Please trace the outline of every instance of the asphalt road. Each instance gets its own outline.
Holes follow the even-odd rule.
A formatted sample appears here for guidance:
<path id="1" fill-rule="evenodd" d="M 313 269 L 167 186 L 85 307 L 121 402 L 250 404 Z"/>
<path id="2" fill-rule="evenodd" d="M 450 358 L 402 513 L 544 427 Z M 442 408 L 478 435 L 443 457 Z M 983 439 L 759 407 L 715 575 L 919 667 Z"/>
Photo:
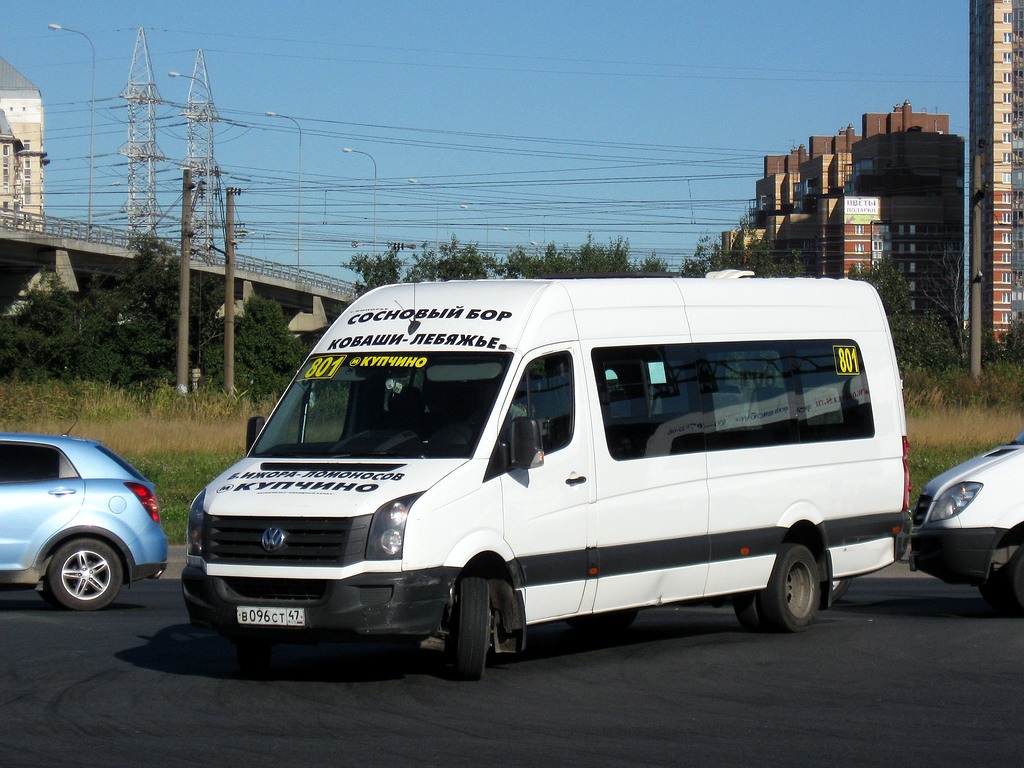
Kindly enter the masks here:
<path id="1" fill-rule="evenodd" d="M 947 586 L 898 566 L 855 582 L 844 600 L 802 635 L 766 635 L 743 632 L 728 606 L 663 607 L 644 612 L 630 630 L 616 640 L 587 639 L 560 623 L 533 629 L 524 655 L 499 657 L 480 683 L 455 682 L 436 651 L 375 645 L 276 648 L 270 681 L 238 680 L 232 650 L 227 641 L 189 626 L 174 576 L 133 586 L 106 612 L 73 614 L 52 610 L 32 593 L 0 593 L 0 767 L 80 764 L 110 766 L 420 766 L 803 765 L 812 766 L 925 765 L 1018 765 L 1024 743 L 1024 712 L 1018 703 L 1024 654 L 1024 621 L 997 617 L 971 588 Z"/>

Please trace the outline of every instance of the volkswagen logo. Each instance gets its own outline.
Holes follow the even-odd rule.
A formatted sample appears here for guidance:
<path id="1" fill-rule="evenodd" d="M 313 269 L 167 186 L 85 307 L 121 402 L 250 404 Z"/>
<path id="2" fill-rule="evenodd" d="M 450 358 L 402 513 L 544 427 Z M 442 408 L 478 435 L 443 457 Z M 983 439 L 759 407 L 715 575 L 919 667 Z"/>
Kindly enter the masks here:
<path id="1" fill-rule="evenodd" d="M 264 531 L 261 538 L 261 545 L 264 550 L 271 553 L 280 551 L 284 547 L 287 534 L 283 529 L 277 526 L 271 526 Z"/>

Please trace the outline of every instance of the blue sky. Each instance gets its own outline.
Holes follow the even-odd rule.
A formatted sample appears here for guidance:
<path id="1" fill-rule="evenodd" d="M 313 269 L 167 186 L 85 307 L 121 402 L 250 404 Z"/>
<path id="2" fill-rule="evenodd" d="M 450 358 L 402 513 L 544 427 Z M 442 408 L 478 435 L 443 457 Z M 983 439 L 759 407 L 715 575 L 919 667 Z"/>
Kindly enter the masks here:
<path id="1" fill-rule="evenodd" d="M 950 114 L 952 131 L 965 136 L 968 129 L 968 8 L 957 0 L 861 0 L 857 3 L 778 2 L 562 2 L 555 0 L 512 2 L 243 2 L 57 2 L 37 0 L 7 14 L 0 30 L 0 55 L 40 89 L 46 110 L 47 214 L 85 220 L 88 206 L 91 51 L 83 36 L 46 28 L 51 22 L 86 34 L 96 49 L 96 90 L 93 222 L 123 226 L 128 161 L 117 153 L 127 138 L 127 103 L 119 95 L 127 84 L 138 28 L 145 28 L 154 77 L 164 104 L 157 108 L 157 144 L 169 161 L 158 166 L 158 200 L 169 235 L 180 215 L 181 163 L 186 151 L 186 127 L 180 113 L 192 81 L 167 77 L 168 70 L 190 74 L 202 48 L 217 111 L 215 155 L 227 185 L 241 188 L 236 215 L 248 233 L 242 253 L 350 278 L 340 266 L 355 252 L 352 242 L 429 242 L 454 236 L 497 252 L 532 243 L 577 246 L 590 234 L 600 243 L 624 236 L 638 258 L 653 251 L 675 264 L 691 252 L 700 238 L 735 226 L 749 205 L 765 154 L 784 153 L 813 135 L 833 135 L 868 112 L 884 112 L 908 99 L 916 109 Z M 302 223 L 301 256 L 295 243 L 299 219 Z M 267 110 L 293 119 L 266 117 Z"/>

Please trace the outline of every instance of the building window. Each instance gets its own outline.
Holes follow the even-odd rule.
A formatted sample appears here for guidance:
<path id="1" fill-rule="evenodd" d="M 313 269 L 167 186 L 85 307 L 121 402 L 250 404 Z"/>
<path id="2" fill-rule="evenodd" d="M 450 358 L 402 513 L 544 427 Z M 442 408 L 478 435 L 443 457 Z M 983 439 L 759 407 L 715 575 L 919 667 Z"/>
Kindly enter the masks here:
<path id="1" fill-rule="evenodd" d="M 1013 34 L 1011 33 L 1004 33 L 1003 36 L 1003 42 L 1008 44 L 1013 42 Z"/>
<path id="2" fill-rule="evenodd" d="M 911 273 L 915 273 L 916 271 L 916 262 L 910 262 L 909 265 L 909 272 Z"/>
<path id="3" fill-rule="evenodd" d="M 1003 104 L 1009 104 L 1013 102 L 1013 93 L 1004 93 L 1002 98 Z"/>
<path id="4" fill-rule="evenodd" d="M 855 253 L 859 254 L 863 254 L 865 251 L 864 243 L 860 242 L 855 243 Z"/>
<path id="5" fill-rule="evenodd" d="M 1012 174 L 1009 172 L 1004 172 L 1002 175 L 1002 183 L 1008 185 L 1012 183 Z"/>
<path id="6" fill-rule="evenodd" d="M 855 227 L 855 234 L 860 235 L 865 234 L 865 225 L 861 224 L 857 224 Z"/>

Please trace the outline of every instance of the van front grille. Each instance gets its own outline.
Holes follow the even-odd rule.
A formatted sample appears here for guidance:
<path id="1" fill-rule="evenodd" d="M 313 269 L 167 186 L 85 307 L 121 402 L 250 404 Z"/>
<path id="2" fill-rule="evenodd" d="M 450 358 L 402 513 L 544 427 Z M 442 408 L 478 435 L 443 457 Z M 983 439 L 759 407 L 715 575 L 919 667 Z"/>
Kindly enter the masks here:
<path id="1" fill-rule="evenodd" d="M 290 564 L 345 565 L 360 562 L 364 556 L 371 515 L 349 518 L 306 518 L 223 516 L 209 515 L 206 519 L 204 534 L 206 558 L 209 563 L 257 564 Z"/>
<path id="2" fill-rule="evenodd" d="M 309 602 L 322 600 L 326 593 L 328 583 L 324 580 L 239 578 L 224 578 L 224 583 L 227 589 L 234 593 L 234 597 L 253 600 L 294 601 Z"/>

